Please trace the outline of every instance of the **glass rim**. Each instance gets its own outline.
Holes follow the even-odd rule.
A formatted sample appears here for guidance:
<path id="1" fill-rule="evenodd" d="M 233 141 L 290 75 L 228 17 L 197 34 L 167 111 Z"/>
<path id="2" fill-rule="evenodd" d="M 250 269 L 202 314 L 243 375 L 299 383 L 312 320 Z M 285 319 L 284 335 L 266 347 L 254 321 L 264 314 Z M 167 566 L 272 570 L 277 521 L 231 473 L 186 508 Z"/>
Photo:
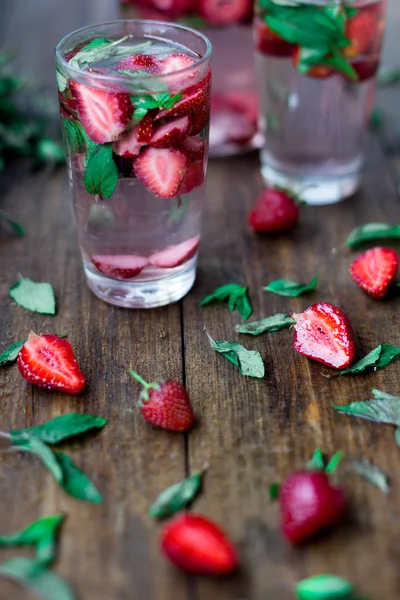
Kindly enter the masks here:
<path id="1" fill-rule="evenodd" d="M 190 73 L 193 69 L 198 67 L 210 60 L 212 52 L 212 45 L 209 39 L 202 33 L 188 26 L 171 22 L 146 19 L 119 19 L 117 20 L 102 22 L 77 29 L 72 32 L 65 35 L 57 44 L 54 49 L 56 58 L 69 73 L 79 76 L 89 75 L 93 81 L 100 81 L 115 82 L 121 84 L 121 81 L 130 79 L 108 74 L 103 74 L 88 72 L 70 65 L 64 58 L 61 53 L 61 48 L 72 36 L 89 31 L 97 27 L 131 23 L 138 24 L 159 26 L 163 26 L 177 30 L 188 32 L 205 43 L 206 50 L 203 56 L 195 60 L 195 63 L 187 67 L 164 74 L 148 74 L 135 77 L 134 81 L 138 83 L 149 81 L 149 79 L 155 80 L 176 77 L 176 75 Z"/>

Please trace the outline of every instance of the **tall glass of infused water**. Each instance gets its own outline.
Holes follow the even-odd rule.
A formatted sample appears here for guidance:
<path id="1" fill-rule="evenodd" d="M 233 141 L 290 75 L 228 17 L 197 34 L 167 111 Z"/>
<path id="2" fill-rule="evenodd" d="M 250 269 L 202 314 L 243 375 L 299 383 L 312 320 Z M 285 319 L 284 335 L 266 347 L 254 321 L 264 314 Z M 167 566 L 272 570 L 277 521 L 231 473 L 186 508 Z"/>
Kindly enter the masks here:
<path id="1" fill-rule="evenodd" d="M 273 0 L 257 0 L 256 14 L 254 20 L 254 34 L 260 89 L 260 126 L 266 137 L 261 152 L 261 168 L 264 178 L 268 183 L 289 188 L 298 193 L 309 203 L 324 204 L 336 202 L 353 194 L 359 188 L 365 141 L 373 105 L 376 74 L 378 69 L 384 29 L 385 0 L 295 0 L 288 2 Z"/>
<path id="2" fill-rule="evenodd" d="M 195 279 L 204 197 L 204 184 L 207 166 L 211 76 L 211 45 L 204 35 L 184 26 L 152 21 L 118 21 L 81 29 L 65 37 L 56 48 L 57 75 L 62 123 L 77 231 L 87 283 L 96 296 L 109 303 L 129 308 L 151 308 L 177 301 L 189 291 Z"/>

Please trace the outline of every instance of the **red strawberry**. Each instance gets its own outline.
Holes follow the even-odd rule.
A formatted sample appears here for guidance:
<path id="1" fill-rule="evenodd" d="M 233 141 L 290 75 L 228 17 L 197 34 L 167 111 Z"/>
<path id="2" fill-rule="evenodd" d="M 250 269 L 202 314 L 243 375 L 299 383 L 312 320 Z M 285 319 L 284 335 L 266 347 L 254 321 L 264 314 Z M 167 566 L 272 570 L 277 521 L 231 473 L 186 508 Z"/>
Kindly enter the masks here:
<path id="1" fill-rule="evenodd" d="M 187 173 L 179 189 L 179 194 L 187 194 L 204 184 L 205 178 L 205 169 L 203 160 L 198 160 L 200 161 L 193 162 L 189 168 Z"/>
<path id="2" fill-rule="evenodd" d="M 159 73 L 160 69 L 159 68 L 157 56 L 139 54 L 135 54 L 130 56 L 122 58 L 117 66 L 117 70 L 132 70 L 143 71 L 147 73 L 154 74 Z"/>
<path id="3" fill-rule="evenodd" d="M 139 122 L 138 127 L 138 142 L 144 145 L 149 143 L 152 137 L 153 133 L 153 120 L 151 114 L 147 113 L 143 119 Z"/>
<path id="4" fill-rule="evenodd" d="M 194 58 L 182 53 L 175 53 L 168 55 L 168 57 L 159 61 L 159 65 L 160 73 L 164 75 L 170 73 L 176 73 L 182 70 L 191 66 L 196 62 Z"/>
<path id="5" fill-rule="evenodd" d="M 163 118 L 184 116 L 193 113 L 197 113 L 205 108 L 208 101 L 206 88 L 198 87 L 197 89 L 193 90 L 188 94 L 185 93 L 181 100 L 175 103 L 171 108 L 160 111 L 154 120 L 158 120 Z"/>
<path id="6" fill-rule="evenodd" d="M 360 82 L 366 81 L 370 79 L 375 76 L 378 70 L 379 66 L 379 58 L 369 58 L 367 59 L 357 60 L 352 62 L 351 65 L 356 72 L 358 77 L 357 81 Z"/>
<path id="7" fill-rule="evenodd" d="M 186 262 L 196 254 L 200 241 L 200 235 L 199 235 L 179 244 L 169 246 L 163 250 L 155 253 L 150 256 L 149 261 L 153 266 L 163 268 L 174 268 Z"/>
<path id="8" fill-rule="evenodd" d="M 309 77 L 318 78 L 328 78 L 334 74 L 334 70 L 328 66 L 320 65 L 313 65 L 308 71 L 301 74 Z M 302 47 L 297 47 L 293 54 L 293 63 L 297 70 L 299 65 L 301 57 L 301 53 Z"/>
<path id="9" fill-rule="evenodd" d="M 348 20 L 346 27 L 345 35 L 350 41 L 350 45 L 346 47 L 342 50 L 343 54 L 348 58 L 354 58 L 367 52 L 378 37 L 379 29 L 379 14 L 374 6 L 370 7 L 359 8 L 356 15 Z"/>
<path id="10" fill-rule="evenodd" d="M 158 127 L 149 141 L 150 145 L 157 148 L 162 148 L 175 147 L 181 145 L 182 141 L 188 136 L 191 128 L 191 121 L 188 115 L 182 117 L 173 119 Z"/>
<path id="11" fill-rule="evenodd" d="M 399 258 L 395 251 L 390 249 L 380 247 L 376 247 L 363 253 L 354 260 L 350 267 L 350 273 L 356 284 L 374 298 L 379 299 L 383 298 L 387 293 L 389 288 L 396 276 L 399 264 Z"/>
<path id="12" fill-rule="evenodd" d="M 205 142 L 201 138 L 192 136 L 186 138 L 182 144 L 182 148 L 191 160 L 196 161 L 204 159 L 205 147 Z"/>
<path id="13" fill-rule="evenodd" d="M 81 84 L 75 81 L 71 81 L 71 88 L 74 100 L 76 101 L 78 114 L 81 123 L 87 134 L 95 143 L 100 144 L 115 141 L 124 130 L 132 117 L 133 109 L 130 99 L 129 94 L 121 93 L 113 93 L 107 92 Z"/>
<path id="14" fill-rule="evenodd" d="M 319 302 L 309 307 L 302 313 L 292 315 L 295 320 L 293 346 L 300 354 L 337 369 L 343 369 L 349 366 L 355 356 L 355 345 L 353 332 L 347 315 L 340 309 L 327 302 Z"/>
<path id="15" fill-rule="evenodd" d="M 249 14 L 252 8 L 252 4 L 251 0 L 198 0 L 198 12 L 207 22 L 213 25 L 227 25 L 243 21 Z"/>
<path id="16" fill-rule="evenodd" d="M 137 255 L 95 255 L 91 257 L 94 264 L 99 271 L 109 277 L 114 279 L 125 280 L 134 278 L 147 266 L 148 262 L 147 258 Z"/>
<path id="17" fill-rule="evenodd" d="M 333 486 L 327 474 L 322 471 L 313 471 L 309 470 L 296 472 L 287 477 L 279 488 L 279 499 L 282 531 L 285 537 L 292 543 L 299 543 L 309 539 L 316 534 L 337 524 L 344 516 L 346 509 L 346 498 L 342 488 Z"/>
<path id="18" fill-rule="evenodd" d="M 291 56 L 296 48 L 296 46 L 286 41 L 268 27 L 265 21 L 257 17 L 254 19 L 254 27 L 256 48 L 262 53 L 271 56 L 275 56 L 286 57 Z"/>
<path id="19" fill-rule="evenodd" d="M 78 365 L 71 344 L 66 340 L 53 335 L 44 334 L 38 335 L 31 331 L 27 341 L 23 346 L 18 356 L 17 362 L 19 371 L 24 378 L 31 384 L 48 389 L 52 389 L 75 395 L 80 393 L 85 388 L 86 380 Z"/>
<path id="20" fill-rule="evenodd" d="M 182 16 L 190 12 L 194 4 L 194 0 L 151 0 L 151 4 L 153 5 L 156 10 L 159 10 L 167 14 L 168 17 L 172 19 Z"/>
<path id="21" fill-rule="evenodd" d="M 256 200 L 248 219 L 251 226 L 256 232 L 281 232 L 289 230 L 297 223 L 299 216 L 299 209 L 295 201 L 288 191 L 278 188 L 270 188 L 260 193 Z"/>
<path id="22" fill-rule="evenodd" d="M 134 171 L 139 180 L 156 196 L 163 198 L 171 198 L 176 195 L 189 167 L 189 159 L 183 152 L 177 149 L 162 149 L 149 147 L 145 149 L 137 159 L 134 165 Z"/>
<path id="23" fill-rule="evenodd" d="M 172 431 L 181 432 L 186 431 L 192 427 L 195 419 L 194 415 L 186 389 L 182 384 L 176 381 L 172 380 L 159 381 L 148 383 L 132 370 L 128 369 L 129 374 L 136 379 L 144 388 L 139 397 L 139 405 L 143 416 L 147 422 L 156 427 Z"/>
<path id="24" fill-rule="evenodd" d="M 139 156 L 141 149 L 144 145 L 138 142 L 139 128 L 138 124 L 131 129 L 126 132 L 114 143 L 113 148 L 114 153 L 120 156 L 128 158 L 135 158 Z"/>
<path id="25" fill-rule="evenodd" d="M 197 574 L 225 575 L 237 569 L 238 559 L 237 552 L 222 530 L 213 522 L 202 516 L 189 513 L 182 513 L 167 523 L 162 529 L 160 543 L 162 551 L 169 560 L 177 567 L 188 573 Z"/>

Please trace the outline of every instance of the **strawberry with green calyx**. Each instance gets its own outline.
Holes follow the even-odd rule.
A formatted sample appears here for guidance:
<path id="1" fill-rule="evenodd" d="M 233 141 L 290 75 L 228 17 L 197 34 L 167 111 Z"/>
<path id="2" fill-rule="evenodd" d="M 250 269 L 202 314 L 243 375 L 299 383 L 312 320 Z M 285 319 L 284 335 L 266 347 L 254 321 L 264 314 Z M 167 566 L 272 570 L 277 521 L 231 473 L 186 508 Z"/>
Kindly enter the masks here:
<path id="1" fill-rule="evenodd" d="M 272 187 L 261 192 L 257 198 L 248 218 L 250 226 L 257 232 L 274 233 L 287 231 L 293 228 L 296 224 L 299 218 L 298 197 L 288 190 L 283 188 L 276 187 Z"/>
<path id="2" fill-rule="evenodd" d="M 140 394 L 138 402 L 143 416 L 147 422 L 156 427 L 172 431 L 181 432 L 189 430 L 193 425 L 195 418 L 186 389 L 181 383 L 173 380 L 165 380 L 148 383 L 139 375 L 131 369 L 127 369 L 128 373 L 141 384 L 144 388 Z"/>

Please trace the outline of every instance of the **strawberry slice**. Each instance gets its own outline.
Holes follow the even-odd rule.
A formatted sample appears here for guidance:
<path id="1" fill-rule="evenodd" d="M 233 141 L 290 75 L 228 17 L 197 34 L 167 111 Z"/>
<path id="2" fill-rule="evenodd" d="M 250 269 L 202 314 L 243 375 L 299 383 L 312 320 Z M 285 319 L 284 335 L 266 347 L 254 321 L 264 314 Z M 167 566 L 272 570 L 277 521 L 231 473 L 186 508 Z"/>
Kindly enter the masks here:
<path id="1" fill-rule="evenodd" d="M 387 248 L 376 247 L 363 253 L 354 260 L 350 267 L 350 273 L 356 284 L 374 298 L 379 299 L 383 298 L 387 293 L 389 288 L 396 276 L 399 264 L 399 258 L 395 251 Z"/>
<path id="2" fill-rule="evenodd" d="M 196 188 L 204 184 L 205 178 L 205 170 L 204 163 L 203 159 L 193 162 L 191 166 L 190 166 L 186 175 L 179 189 L 179 194 L 188 194 Z"/>
<path id="3" fill-rule="evenodd" d="M 374 43 L 379 37 L 379 15 L 374 5 L 370 7 L 359 8 L 356 15 L 348 20 L 346 27 L 345 35 L 350 39 L 350 45 L 346 47 L 342 50 L 343 54 L 348 58 L 354 58 L 367 52 Z"/>
<path id="4" fill-rule="evenodd" d="M 200 16 L 204 18 L 209 23 L 213 25 L 226 25 L 243 21 L 250 13 L 252 9 L 252 4 L 251 0 L 199 0 L 198 9 Z"/>
<path id="5" fill-rule="evenodd" d="M 148 264 L 148 259 L 139 255 L 95 255 L 90 258 L 99 271 L 105 275 L 114 279 L 125 280 L 131 279 L 137 276 Z"/>
<path id="6" fill-rule="evenodd" d="M 48 389 L 53 389 L 75 395 L 80 393 L 85 388 L 86 382 L 85 378 L 78 365 L 71 345 L 66 339 L 62 339 L 54 335 L 37 335 L 32 331 L 18 355 L 17 363 L 20 374 L 31 384 Z"/>
<path id="7" fill-rule="evenodd" d="M 147 188 L 151 192 L 157 197 L 164 198 L 171 198 L 176 195 L 189 167 L 189 159 L 183 152 L 177 149 L 168 148 L 164 149 L 149 147 L 144 150 L 134 164 L 134 170 L 137 177 Z"/>
<path id="8" fill-rule="evenodd" d="M 138 126 L 138 142 L 141 144 L 148 144 L 152 138 L 153 132 L 153 119 L 150 113 L 147 113 L 143 119 L 140 122 Z"/>
<path id="9" fill-rule="evenodd" d="M 95 143 L 100 144 L 115 141 L 124 130 L 132 117 L 133 111 L 133 107 L 131 103 L 129 94 L 121 93 L 113 93 L 107 92 L 81 84 L 75 81 L 71 81 L 70 85 L 72 92 L 73 98 L 76 102 L 79 119 L 84 129 L 88 135 Z"/>
<path id="10" fill-rule="evenodd" d="M 196 161 L 203 160 L 205 152 L 205 143 L 200 137 L 190 136 L 185 139 L 182 144 L 182 148 L 191 160 Z"/>
<path id="11" fill-rule="evenodd" d="M 191 121 L 189 116 L 186 115 L 182 117 L 174 119 L 158 127 L 149 141 L 150 145 L 157 148 L 165 148 L 179 146 L 188 135 L 191 128 Z"/>
<path id="12" fill-rule="evenodd" d="M 139 135 L 139 125 L 136 125 L 130 130 L 126 132 L 114 143 L 113 148 L 114 153 L 120 156 L 127 158 L 135 158 L 139 156 L 141 148 L 143 147 L 143 144 L 139 143 L 138 139 Z"/>
<path id="13" fill-rule="evenodd" d="M 136 54 L 122 58 L 121 60 L 117 65 L 117 70 L 122 70 L 143 71 L 150 74 L 158 74 L 160 71 L 159 64 L 156 56 L 151 55 L 137 54 Z"/>
<path id="14" fill-rule="evenodd" d="M 149 261 L 153 266 L 163 268 L 173 268 L 182 265 L 196 254 L 200 241 L 200 234 L 182 243 L 174 245 L 172 245 L 159 252 L 157 252 L 150 256 Z"/>
<path id="15" fill-rule="evenodd" d="M 191 66 L 196 62 L 194 58 L 182 53 L 175 53 L 168 55 L 168 57 L 158 62 L 160 73 L 164 75 L 170 73 L 177 73 L 182 70 Z"/>
<path id="16" fill-rule="evenodd" d="M 203 110 L 206 105 L 207 107 L 208 100 L 206 91 L 203 87 L 199 87 L 189 93 L 190 94 L 185 94 L 182 99 L 175 103 L 171 108 L 160 111 L 154 120 L 158 120 L 163 118 L 184 116 L 193 113 L 197 113 Z"/>
<path id="17" fill-rule="evenodd" d="M 353 361 L 355 354 L 355 345 L 353 332 L 347 315 L 340 309 L 327 302 L 319 302 L 309 307 L 302 313 L 292 315 L 295 320 L 293 346 L 298 352 L 307 357 L 337 369 L 344 369 Z"/>

